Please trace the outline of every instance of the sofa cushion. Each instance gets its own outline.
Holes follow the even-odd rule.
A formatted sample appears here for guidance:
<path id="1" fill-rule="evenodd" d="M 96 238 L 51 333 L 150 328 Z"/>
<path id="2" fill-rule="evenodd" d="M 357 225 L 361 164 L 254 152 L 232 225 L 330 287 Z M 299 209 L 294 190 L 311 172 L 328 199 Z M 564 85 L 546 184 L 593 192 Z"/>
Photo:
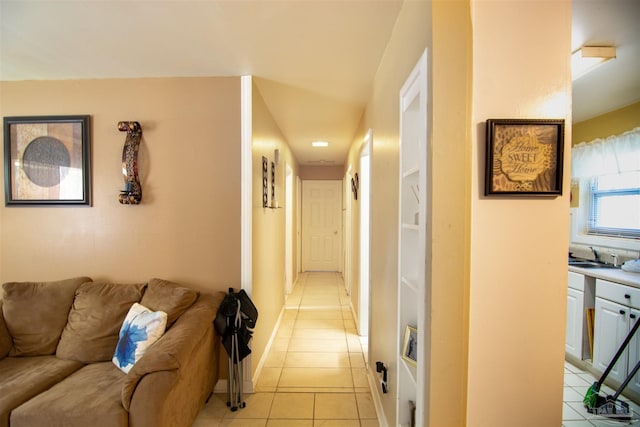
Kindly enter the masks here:
<path id="1" fill-rule="evenodd" d="M 19 406 L 33 397 L 48 389 L 82 367 L 84 365 L 79 362 L 59 359 L 54 356 L 26 357 L 6 357 L 0 361 L 0 427 L 7 427 L 9 423 L 9 418 L 12 411 Z"/>
<path id="2" fill-rule="evenodd" d="M 82 284 L 92 280 L 87 277 L 79 277 L 70 279 L 50 282 L 11 282 L 3 284 L 3 313 L 7 327 L 13 341 L 13 346 L 9 354 L 11 356 L 26 356 L 49 355 L 54 354 L 64 327 L 65 327 L 76 289 Z"/>
<path id="3" fill-rule="evenodd" d="M 112 360 L 115 365 L 124 372 L 128 373 L 131 368 L 144 354 L 148 348 L 152 345 L 164 334 L 167 321 L 167 314 L 161 311 L 152 311 L 140 304 L 134 303 L 127 315 L 120 330 L 118 343 Z"/>
<path id="4" fill-rule="evenodd" d="M 57 348 L 56 355 L 61 358 L 79 361 L 85 363 L 111 361 L 118 341 L 120 328 L 127 313 L 133 304 L 140 301 L 145 284 L 118 284 L 98 282 L 82 284 L 76 292 L 75 298 L 69 315 L 67 324 L 64 329 Z"/>
<path id="5" fill-rule="evenodd" d="M 0 298 L 0 360 L 6 356 L 7 356 L 12 347 L 12 340 L 10 335 L 7 329 L 2 312 L 2 306 L 3 304 Z"/>
<path id="6" fill-rule="evenodd" d="M 120 396 L 124 374 L 109 361 L 105 363 L 95 363 L 84 367 L 57 384 L 18 407 L 12 412 L 10 420 L 12 427 L 42 426 L 55 427 L 72 426 L 111 427 L 128 425 L 128 414 L 121 404 Z"/>
<path id="7" fill-rule="evenodd" d="M 198 296 L 198 292 L 188 288 L 183 287 L 176 283 L 156 278 L 152 278 L 148 283 L 147 287 L 140 303 L 154 311 L 162 311 L 167 313 L 167 328 L 171 326 L 179 316 L 195 302 Z"/>

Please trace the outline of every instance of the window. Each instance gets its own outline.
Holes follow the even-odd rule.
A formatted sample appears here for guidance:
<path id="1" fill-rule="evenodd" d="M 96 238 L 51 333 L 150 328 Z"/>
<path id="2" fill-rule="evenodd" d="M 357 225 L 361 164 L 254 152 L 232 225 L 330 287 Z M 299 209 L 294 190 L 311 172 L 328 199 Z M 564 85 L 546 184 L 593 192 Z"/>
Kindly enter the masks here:
<path id="1" fill-rule="evenodd" d="M 572 203 L 571 218 L 571 242 L 575 244 L 600 246 L 633 250 L 638 250 L 640 238 L 640 127 L 622 134 L 575 145 L 572 149 L 572 162 L 571 167 L 572 187 L 578 190 Z"/>
<path id="2" fill-rule="evenodd" d="M 606 175 L 593 178 L 590 193 L 591 202 L 590 206 L 588 232 L 590 234 L 631 238 L 640 238 L 640 172 L 628 172 L 612 175 Z"/>

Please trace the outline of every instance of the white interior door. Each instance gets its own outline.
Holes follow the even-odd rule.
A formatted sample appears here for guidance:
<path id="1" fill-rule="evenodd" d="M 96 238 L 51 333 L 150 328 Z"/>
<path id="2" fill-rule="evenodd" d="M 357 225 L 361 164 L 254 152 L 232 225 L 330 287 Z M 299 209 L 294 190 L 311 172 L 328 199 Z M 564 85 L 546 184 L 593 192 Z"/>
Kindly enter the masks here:
<path id="1" fill-rule="evenodd" d="M 304 180 L 303 185 L 302 230 L 302 271 L 338 271 L 342 237 L 341 214 L 341 181 L 320 180 L 316 181 Z"/>

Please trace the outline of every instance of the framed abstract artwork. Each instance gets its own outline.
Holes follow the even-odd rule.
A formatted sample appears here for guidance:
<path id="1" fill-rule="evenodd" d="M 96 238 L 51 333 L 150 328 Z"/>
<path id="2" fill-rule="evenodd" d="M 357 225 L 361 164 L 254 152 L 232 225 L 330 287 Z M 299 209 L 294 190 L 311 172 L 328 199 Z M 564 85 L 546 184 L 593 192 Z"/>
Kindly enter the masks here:
<path id="1" fill-rule="evenodd" d="M 4 117 L 4 152 L 5 202 L 6 206 L 43 205 L 91 205 L 90 120 L 89 116 L 52 116 Z"/>

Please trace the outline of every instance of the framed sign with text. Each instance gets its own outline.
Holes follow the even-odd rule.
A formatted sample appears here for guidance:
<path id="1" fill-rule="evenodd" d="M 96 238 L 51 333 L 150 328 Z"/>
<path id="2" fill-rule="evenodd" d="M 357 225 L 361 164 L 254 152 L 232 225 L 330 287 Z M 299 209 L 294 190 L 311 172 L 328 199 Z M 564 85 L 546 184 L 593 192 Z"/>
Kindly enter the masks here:
<path id="1" fill-rule="evenodd" d="M 486 123 L 486 160 L 485 195 L 549 195 L 556 196 L 562 194 L 563 151 L 564 133 L 564 119 L 489 119 Z"/>

